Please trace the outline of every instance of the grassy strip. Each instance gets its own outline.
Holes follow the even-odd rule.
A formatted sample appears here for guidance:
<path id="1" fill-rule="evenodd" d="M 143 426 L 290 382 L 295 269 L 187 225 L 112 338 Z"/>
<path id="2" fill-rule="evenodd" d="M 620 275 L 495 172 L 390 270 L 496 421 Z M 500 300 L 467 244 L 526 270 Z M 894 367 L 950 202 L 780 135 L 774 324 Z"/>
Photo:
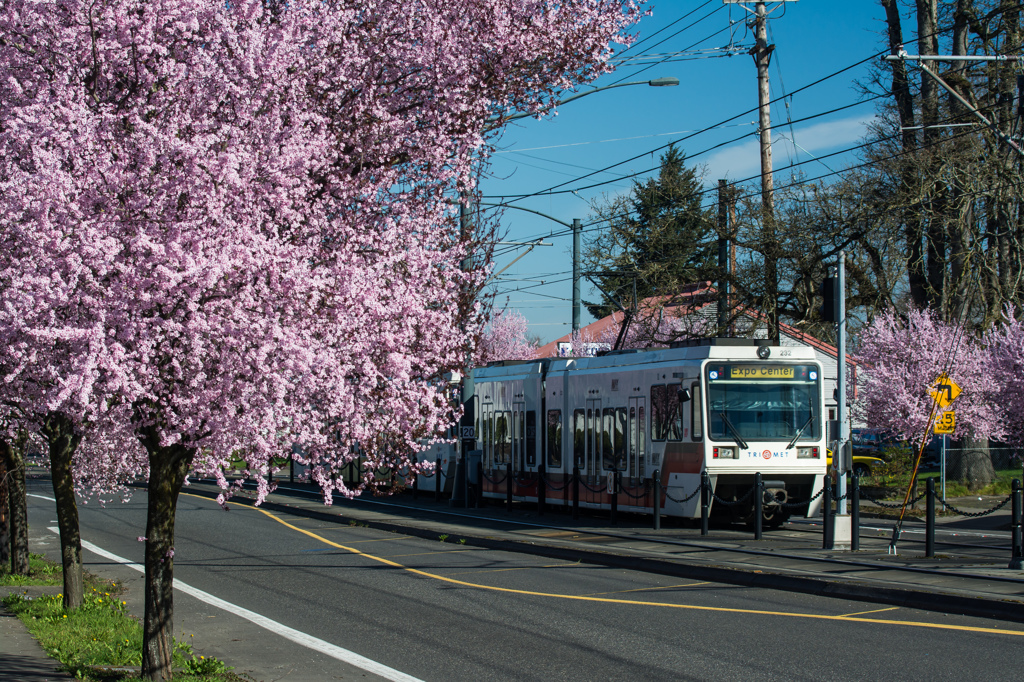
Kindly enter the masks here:
<path id="1" fill-rule="evenodd" d="M 10 562 L 0 566 L 0 586 L 23 586 L 27 585 L 36 586 L 45 586 L 62 585 L 63 579 L 61 566 L 45 559 L 42 555 L 29 554 L 29 575 L 18 575 L 10 573 Z"/>
<path id="2" fill-rule="evenodd" d="M 49 655 L 55 658 L 75 677 L 86 682 L 104 682 L 140 680 L 139 674 L 128 669 L 141 667 L 142 629 L 138 621 L 126 612 L 126 603 L 118 598 L 116 586 L 109 584 L 91 588 L 80 608 L 68 612 L 63 608 L 62 595 L 46 595 L 34 598 L 15 592 L 4 599 L 3 604 L 26 624 L 29 631 L 42 645 Z M 173 656 L 174 679 L 189 682 L 242 682 L 245 678 L 230 672 L 230 668 L 214 657 L 197 656 L 189 643 L 175 641 Z M 49 583 L 21 581 L 21 585 L 62 584 L 61 567 L 33 554 L 40 573 L 56 575 L 56 581 Z M 12 581 L 25 576 L 7 576 L 13 580 L 5 584 L 20 584 Z"/>

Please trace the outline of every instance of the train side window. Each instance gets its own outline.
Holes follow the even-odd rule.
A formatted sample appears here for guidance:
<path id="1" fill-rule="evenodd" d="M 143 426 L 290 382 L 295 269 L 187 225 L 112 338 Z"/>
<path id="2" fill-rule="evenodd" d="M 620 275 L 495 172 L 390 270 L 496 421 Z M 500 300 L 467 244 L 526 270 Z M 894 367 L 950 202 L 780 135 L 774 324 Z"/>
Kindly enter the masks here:
<path id="1" fill-rule="evenodd" d="M 561 410 L 549 410 L 547 414 L 547 468 L 561 468 L 562 464 L 562 431 Z"/>
<path id="2" fill-rule="evenodd" d="M 652 440 L 660 441 L 664 440 L 677 441 L 682 440 L 683 426 L 678 393 L 675 387 L 662 385 L 651 386 L 652 426 Z"/>
<path id="3" fill-rule="evenodd" d="M 526 426 L 525 430 L 526 442 L 526 463 L 528 467 L 535 467 L 537 463 L 537 435 L 536 412 L 531 410 L 525 412 Z"/>
<path id="4" fill-rule="evenodd" d="M 512 426 L 511 413 L 506 411 L 496 413 L 495 424 L 495 464 L 503 464 L 509 462 L 512 448 L 512 437 L 511 428 Z"/>
<path id="5" fill-rule="evenodd" d="M 573 454 L 575 467 L 582 467 L 585 455 L 585 414 L 583 409 L 574 410 L 574 439 Z"/>
<path id="6" fill-rule="evenodd" d="M 697 441 L 702 440 L 702 420 L 703 404 L 701 395 L 699 382 L 694 382 L 691 386 L 692 401 L 690 401 L 691 407 L 691 430 L 692 440 Z"/>
<path id="7" fill-rule="evenodd" d="M 601 431 L 599 439 L 601 443 L 602 463 L 602 469 L 610 471 L 615 468 L 615 431 L 614 408 L 604 408 Z"/>
<path id="8" fill-rule="evenodd" d="M 614 447 L 614 466 L 616 470 L 625 471 L 627 459 L 626 456 L 626 408 L 617 408 L 615 411 L 615 421 L 614 426 L 615 430 Z"/>
<path id="9" fill-rule="evenodd" d="M 638 462 L 645 462 L 646 450 L 646 437 L 647 433 L 645 408 L 642 404 L 638 409 L 639 417 L 639 421 L 638 436 L 637 440 L 638 444 Z"/>

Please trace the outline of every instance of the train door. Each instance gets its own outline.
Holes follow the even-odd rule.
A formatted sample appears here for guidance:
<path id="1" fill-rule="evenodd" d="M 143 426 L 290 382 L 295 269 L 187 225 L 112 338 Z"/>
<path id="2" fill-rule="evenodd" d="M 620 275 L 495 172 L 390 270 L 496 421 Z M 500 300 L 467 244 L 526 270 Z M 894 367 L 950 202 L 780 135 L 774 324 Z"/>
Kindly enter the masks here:
<path id="1" fill-rule="evenodd" d="M 513 423 L 513 442 L 512 457 L 513 471 L 518 472 L 524 471 L 525 467 L 525 438 L 526 434 L 525 423 L 525 403 L 516 401 L 513 405 L 513 411 L 512 415 Z"/>
<path id="2" fill-rule="evenodd" d="M 591 477 L 597 476 L 599 464 L 601 460 L 601 401 L 596 399 L 586 401 L 587 406 L 586 417 L 586 445 L 585 460 L 583 470 L 586 476 Z"/>
<path id="3" fill-rule="evenodd" d="M 484 468 L 488 470 L 494 469 L 494 409 L 492 403 L 486 403 L 482 405 L 481 411 L 482 429 L 481 431 L 483 456 L 482 456 Z"/>
<path id="4" fill-rule="evenodd" d="M 646 477 L 647 450 L 646 435 L 646 397 L 631 397 L 629 401 L 628 422 L 628 440 L 626 476 L 633 479 L 641 479 Z"/>

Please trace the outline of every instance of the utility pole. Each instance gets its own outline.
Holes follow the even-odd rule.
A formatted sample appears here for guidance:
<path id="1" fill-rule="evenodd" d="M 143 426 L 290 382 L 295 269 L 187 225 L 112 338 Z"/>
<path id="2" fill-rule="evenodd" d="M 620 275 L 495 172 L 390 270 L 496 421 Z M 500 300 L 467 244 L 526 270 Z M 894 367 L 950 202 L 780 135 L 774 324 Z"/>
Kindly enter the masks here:
<path id="1" fill-rule="evenodd" d="M 729 259 L 730 234 L 729 225 L 729 189 L 727 180 L 719 178 L 718 185 L 718 299 L 717 305 L 718 309 L 717 335 L 723 337 L 731 335 L 729 331 L 731 312 L 731 274 Z"/>
<path id="2" fill-rule="evenodd" d="M 581 301 L 580 278 L 581 238 L 581 219 L 573 219 L 572 229 L 573 231 L 573 263 L 572 306 L 572 335 L 579 333 L 581 322 Z"/>
<path id="3" fill-rule="evenodd" d="M 762 193 L 762 240 L 764 251 L 764 287 L 765 311 L 768 321 L 768 338 L 775 344 L 779 343 L 780 337 L 778 305 L 778 273 L 777 269 L 778 245 L 775 228 L 772 155 L 771 151 L 770 86 L 768 69 L 775 46 L 767 42 L 768 3 L 761 1 L 753 2 L 754 10 L 750 9 L 751 0 L 723 0 L 723 4 L 739 4 L 754 15 L 751 25 L 755 34 L 755 45 L 750 51 L 757 68 L 759 112 L 759 127 Z M 797 0 L 777 0 L 774 8 L 781 7 L 784 3 Z"/>

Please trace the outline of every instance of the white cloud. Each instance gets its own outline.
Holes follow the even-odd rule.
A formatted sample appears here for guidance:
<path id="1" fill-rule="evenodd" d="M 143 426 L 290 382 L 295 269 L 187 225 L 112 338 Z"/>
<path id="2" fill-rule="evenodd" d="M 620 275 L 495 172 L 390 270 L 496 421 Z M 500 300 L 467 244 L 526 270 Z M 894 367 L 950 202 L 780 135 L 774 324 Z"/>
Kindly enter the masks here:
<path id="1" fill-rule="evenodd" d="M 871 115 L 803 126 L 784 127 L 776 125 L 772 135 L 773 166 L 776 172 L 788 173 L 784 168 L 795 162 L 811 162 L 802 164 L 798 168 L 811 177 L 828 173 L 829 169 L 839 170 L 851 160 L 848 155 L 831 156 L 818 162 L 812 160 L 858 145 L 866 132 L 866 126 L 876 118 Z M 732 180 L 743 180 L 760 174 L 760 155 L 758 138 L 753 134 L 748 140 L 738 143 L 713 154 L 705 161 L 708 171 L 708 180 L 726 178 Z"/>

